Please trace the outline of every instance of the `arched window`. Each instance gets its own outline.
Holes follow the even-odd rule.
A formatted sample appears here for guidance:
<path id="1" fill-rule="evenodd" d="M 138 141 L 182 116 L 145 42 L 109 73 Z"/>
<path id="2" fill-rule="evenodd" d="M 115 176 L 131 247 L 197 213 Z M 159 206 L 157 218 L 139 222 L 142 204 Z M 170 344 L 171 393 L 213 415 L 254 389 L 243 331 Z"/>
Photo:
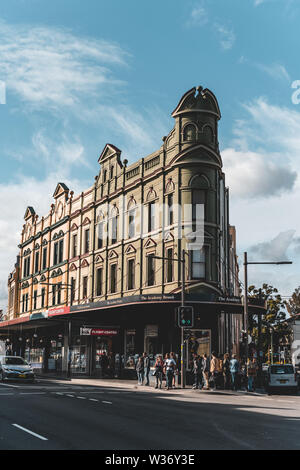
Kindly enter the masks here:
<path id="1" fill-rule="evenodd" d="M 129 204 L 128 205 L 128 238 L 133 238 L 135 235 L 135 225 L 136 219 L 135 221 L 136 215 L 136 208 L 134 200 L 131 200 Z"/>
<path id="2" fill-rule="evenodd" d="M 196 126 L 193 124 L 189 124 L 184 127 L 183 136 L 183 140 L 186 141 L 195 141 L 196 139 Z"/>
<path id="3" fill-rule="evenodd" d="M 117 242 L 117 238 L 118 232 L 117 234 L 118 216 L 118 212 L 116 207 L 114 207 L 111 212 L 111 243 L 114 244 Z"/>
<path id="4" fill-rule="evenodd" d="M 210 144 L 214 143 L 214 132 L 211 126 L 207 125 L 205 125 L 202 129 L 203 135 L 204 133 L 205 142 L 210 143 Z"/>

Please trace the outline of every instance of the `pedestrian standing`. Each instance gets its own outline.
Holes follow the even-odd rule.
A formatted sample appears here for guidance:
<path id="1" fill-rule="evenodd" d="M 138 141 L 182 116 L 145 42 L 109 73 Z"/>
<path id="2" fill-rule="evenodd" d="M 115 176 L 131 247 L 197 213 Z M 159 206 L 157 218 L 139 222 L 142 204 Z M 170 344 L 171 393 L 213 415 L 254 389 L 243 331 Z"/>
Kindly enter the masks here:
<path id="1" fill-rule="evenodd" d="M 209 380 L 210 366 L 210 362 L 208 357 L 206 353 L 203 355 L 202 362 L 202 373 L 204 381 L 204 389 L 209 390 Z"/>
<path id="2" fill-rule="evenodd" d="M 229 390 L 230 388 L 231 377 L 230 370 L 230 364 L 229 355 L 227 352 L 224 356 L 222 367 L 224 382 L 224 388 L 225 390 Z"/>
<path id="3" fill-rule="evenodd" d="M 163 359 L 161 355 L 160 354 L 157 358 L 154 366 L 155 368 L 156 386 L 154 387 L 157 389 L 159 385 L 160 390 L 162 387 L 163 369 L 164 365 Z"/>
<path id="4" fill-rule="evenodd" d="M 172 389 L 172 385 L 174 373 L 174 371 L 176 368 L 176 363 L 174 359 L 169 356 L 171 355 L 167 354 L 167 359 L 166 357 L 165 362 L 166 378 L 166 382 L 167 390 L 168 390 Z"/>
<path id="5" fill-rule="evenodd" d="M 193 365 L 192 369 L 194 376 L 194 380 L 193 389 L 201 389 L 202 387 L 202 382 L 201 378 L 202 374 L 201 361 L 200 357 L 195 353 L 193 353 Z"/>
<path id="6" fill-rule="evenodd" d="M 232 358 L 230 361 L 230 371 L 231 375 L 232 389 L 236 391 L 238 389 L 238 385 L 237 383 L 240 366 L 235 354 L 234 355 L 233 353 Z"/>
<path id="7" fill-rule="evenodd" d="M 252 361 L 249 357 L 247 365 L 248 390 L 249 392 L 253 392 L 255 387 L 255 381 L 257 374 L 257 370 L 258 368 L 255 357 Z"/>
<path id="8" fill-rule="evenodd" d="M 176 376 L 178 372 L 178 366 L 176 356 L 174 352 L 171 352 L 170 355 L 170 359 L 171 357 L 174 361 L 176 365 L 174 369 L 174 372 L 172 382 L 172 388 L 175 388 L 176 386 Z"/>
<path id="9" fill-rule="evenodd" d="M 136 370 L 138 379 L 138 385 L 143 385 L 144 377 L 144 361 L 142 356 L 141 355 L 138 359 L 136 366 Z"/>
<path id="10" fill-rule="evenodd" d="M 211 378 L 210 382 L 212 386 L 213 389 L 216 389 L 218 378 L 219 370 L 220 372 L 219 360 L 215 352 L 212 352 L 212 358 L 210 364 L 210 368 Z"/>
<path id="11" fill-rule="evenodd" d="M 146 352 L 143 353 L 144 367 L 144 377 L 146 381 L 145 385 L 148 386 L 149 386 L 149 382 L 150 364 L 150 359 Z"/>

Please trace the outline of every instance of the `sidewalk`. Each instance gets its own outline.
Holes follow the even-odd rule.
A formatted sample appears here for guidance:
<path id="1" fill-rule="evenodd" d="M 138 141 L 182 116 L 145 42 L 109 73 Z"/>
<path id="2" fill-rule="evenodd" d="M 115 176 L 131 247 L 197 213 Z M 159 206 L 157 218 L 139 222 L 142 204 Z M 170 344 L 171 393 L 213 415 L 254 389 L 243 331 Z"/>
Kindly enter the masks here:
<path id="1" fill-rule="evenodd" d="M 143 386 L 137 385 L 137 381 L 133 380 L 120 379 L 116 378 L 115 379 L 107 378 L 104 379 L 91 377 L 76 377 L 69 379 L 65 377 L 53 376 L 42 374 L 36 377 L 40 379 L 58 382 L 63 381 L 75 385 L 81 385 L 105 387 L 112 387 L 122 389 L 131 389 L 134 391 L 158 393 L 166 390 L 164 385 L 161 389 L 155 389 L 155 377 L 150 377 L 150 386 L 142 385 Z M 193 389 L 191 385 L 187 385 L 184 389 L 177 385 L 175 389 L 169 390 L 169 392 L 181 393 L 186 392 L 196 394 L 211 394 L 234 395 L 246 395 L 259 396 L 267 394 L 264 389 L 258 389 L 254 392 L 249 392 L 245 390 L 241 390 L 235 391 L 218 389 L 214 390 L 201 390 Z"/>

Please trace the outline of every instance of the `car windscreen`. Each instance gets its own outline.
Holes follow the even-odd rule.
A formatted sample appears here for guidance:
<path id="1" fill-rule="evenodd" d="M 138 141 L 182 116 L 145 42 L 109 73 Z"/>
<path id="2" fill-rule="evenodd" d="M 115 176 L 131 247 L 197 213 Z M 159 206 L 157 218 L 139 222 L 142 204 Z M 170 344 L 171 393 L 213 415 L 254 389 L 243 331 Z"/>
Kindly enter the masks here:
<path id="1" fill-rule="evenodd" d="M 271 374 L 294 374 L 294 371 L 293 366 L 271 366 Z"/>
<path id="2" fill-rule="evenodd" d="M 7 365 L 27 365 L 27 362 L 23 359 L 20 357 L 6 357 L 2 359 L 2 364 Z"/>

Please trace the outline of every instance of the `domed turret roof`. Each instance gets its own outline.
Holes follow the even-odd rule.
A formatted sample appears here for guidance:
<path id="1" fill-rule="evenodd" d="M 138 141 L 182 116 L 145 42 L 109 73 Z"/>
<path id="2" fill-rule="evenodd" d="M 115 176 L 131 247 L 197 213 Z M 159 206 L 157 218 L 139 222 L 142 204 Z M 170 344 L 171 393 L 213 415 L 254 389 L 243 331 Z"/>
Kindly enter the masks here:
<path id="1" fill-rule="evenodd" d="M 218 103 L 216 98 L 214 94 L 208 89 L 204 89 L 200 86 L 197 87 L 194 87 L 183 95 L 179 102 L 177 106 L 172 113 L 172 117 L 177 117 L 178 115 L 190 112 L 197 112 L 214 114 L 220 120 L 221 115 Z"/>

